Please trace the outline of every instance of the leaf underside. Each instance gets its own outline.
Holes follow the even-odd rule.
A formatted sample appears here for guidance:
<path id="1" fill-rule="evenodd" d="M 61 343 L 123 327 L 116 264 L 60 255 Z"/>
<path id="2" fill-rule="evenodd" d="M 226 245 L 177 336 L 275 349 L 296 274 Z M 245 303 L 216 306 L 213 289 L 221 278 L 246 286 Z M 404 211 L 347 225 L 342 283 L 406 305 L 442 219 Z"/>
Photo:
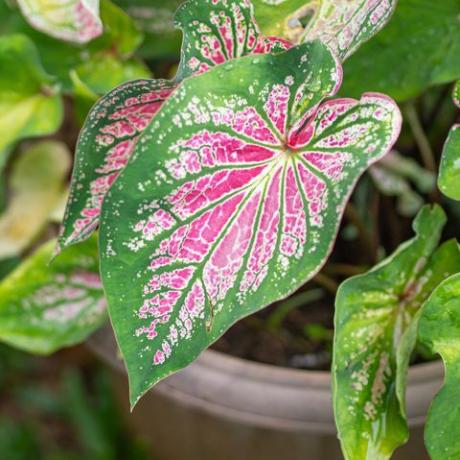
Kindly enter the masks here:
<path id="1" fill-rule="evenodd" d="M 442 210 L 437 206 L 431 209 L 427 205 L 420 212 L 414 223 L 416 237 L 405 243 L 390 257 L 366 274 L 351 278 L 342 284 L 337 294 L 336 305 L 334 356 L 333 362 L 334 406 L 336 421 L 345 458 L 351 460 L 389 459 L 395 448 L 407 441 L 408 435 L 405 407 L 405 394 L 406 376 L 410 357 L 415 345 L 418 315 L 421 307 L 433 290 L 447 276 L 460 271 L 460 252 L 456 240 L 449 241 L 436 250 L 446 218 Z"/>
<path id="2" fill-rule="evenodd" d="M 0 341 L 32 353 L 49 354 L 63 347 L 81 342 L 107 319 L 106 304 L 98 271 L 97 243 L 94 237 L 77 248 L 72 248 L 51 265 L 48 265 L 55 242 L 51 241 L 40 248 L 0 283 Z"/>
<path id="3" fill-rule="evenodd" d="M 339 99 L 319 105 L 322 99 L 336 93 L 341 77 L 340 66 L 327 47 L 319 42 L 312 42 L 278 55 L 250 56 L 221 65 L 197 77 L 185 80 L 166 102 L 143 134 L 128 165 L 120 175 L 103 204 L 101 228 L 101 258 L 103 278 L 115 330 L 130 376 L 132 404 L 157 381 L 188 364 L 237 320 L 291 293 L 317 272 L 329 254 L 346 201 L 360 174 L 388 151 L 399 133 L 401 115 L 391 100 L 379 94 L 364 95 L 361 100 Z"/>
<path id="4" fill-rule="evenodd" d="M 85 43 L 102 34 L 102 24 L 99 14 L 99 0 L 67 0 L 64 2 L 61 0 L 18 0 L 18 3 L 26 20 L 35 28 L 54 37 L 65 40 L 77 43 Z"/>

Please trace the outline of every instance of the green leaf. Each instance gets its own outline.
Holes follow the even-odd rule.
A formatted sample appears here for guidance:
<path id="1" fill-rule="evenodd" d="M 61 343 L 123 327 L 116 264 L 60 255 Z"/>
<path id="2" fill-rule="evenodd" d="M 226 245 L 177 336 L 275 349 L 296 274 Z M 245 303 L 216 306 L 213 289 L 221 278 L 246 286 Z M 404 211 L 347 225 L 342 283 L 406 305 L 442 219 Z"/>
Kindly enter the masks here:
<path id="1" fill-rule="evenodd" d="M 30 245 L 46 223 L 50 214 L 59 202 L 66 183 L 66 179 L 70 168 L 71 158 L 70 153 L 64 144 L 54 141 L 42 141 L 23 151 L 12 167 L 9 180 L 9 200 L 7 209 L 0 217 L 0 259 L 8 258 L 22 253 Z"/>
<path id="2" fill-rule="evenodd" d="M 444 385 L 433 401 L 428 414 L 425 431 L 425 440 L 426 446 L 432 460 L 457 460 L 460 456 L 460 400 L 458 390 L 458 384 L 460 377 L 460 273 L 445 280 L 433 293 L 424 306 L 419 324 L 419 340 L 433 352 L 440 354 L 444 362 L 446 370 Z"/>
<path id="3" fill-rule="evenodd" d="M 389 459 L 395 448 L 407 441 L 408 434 L 405 410 L 405 380 L 410 357 L 415 344 L 418 314 L 423 303 L 440 282 L 450 275 L 460 270 L 460 251 L 456 240 L 449 241 L 436 250 L 446 218 L 441 208 L 425 206 L 414 221 L 415 237 L 398 248 L 394 254 L 367 273 L 349 279 L 343 283 L 339 289 L 336 300 L 335 333 L 333 365 L 333 392 L 335 416 L 344 455 L 347 460 L 377 460 Z"/>
<path id="4" fill-rule="evenodd" d="M 63 114 L 62 102 L 57 89 L 54 85 L 54 79 L 47 74 L 41 65 L 37 51 L 34 45 L 27 37 L 18 35 L 0 37 L 0 68 L 4 70 L 0 71 L 0 157 L 6 148 L 19 139 L 27 137 L 49 134 L 57 130 L 61 122 Z"/>
<path id="5" fill-rule="evenodd" d="M 345 78 L 341 93 L 349 97 L 359 95 L 363 91 L 380 91 L 400 101 L 416 97 L 428 87 L 449 82 L 460 78 L 460 30 L 458 19 L 460 12 L 460 0 L 444 0 L 437 2 L 430 0 L 398 0 L 398 5 L 392 18 L 384 30 L 366 44 L 345 63 L 344 68 Z"/>
<path id="6" fill-rule="evenodd" d="M 122 7 L 135 22 L 138 27 L 145 34 L 145 39 L 139 51 L 142 56 L 150 59 L 154 58 L 158 59 L 178 56 L 180 52 L 181 42 L 181 33 L 173 27 L 173 17 L 176 10 L 182 2 L 182 0 L 115 0 L 115 3 Z"/>
<path id="7" fill-rule="evenodd" d="M 460 128 L 460 124 L 455 124 L 451 130 L 445 144 L 442 156 L 438 181 L 438 185 L 441 191 L 447 196 L 456 200 L 460 200 Z M 456 85 L 454 91 L 453 96 L 455 104 L 460 108 L 460 80 Z"/>
<path id="8" fill-rule="evenodd" d="M 78 343 L 84 340 L 106 320 L 106 305 L 98 273 L 97 243 L 95 237 L 76 249 L 72 248 L 51 265 L 49 263 L 55 242 L 49 242 L 27 259 L 11 274 L 0 283 L 0 341 L 30 352 L 41 354 L 49 354 L 60 348 Z"/>
<path id="9" fill-rule="evenodd" d="M 85 43 L 102 34 L 102 22 L 99 16 L 99 0 L 67 0 L 64 2 L 61 0 L 18 0 L 18 3 L 27 21 L 35 28 L 54 37 L 76 43 Z"/>
<path id="10" fill-rule="evenodd" d="M 396 0 L 278 0 L 255 0 L 256 16 L 264 33 L 283 36 L 295 43 L 299 43 L 315 39 L 319 39 L 330 46 L 338 55 L 341 59 L 345 59 L 355 52 L 362 44 L 378 32 L 387 22 L 391 16 L 396 6 Z"/>
<path id="11" fill-rule="evenodd" d="M 100 235 L 102 270 L 111 316 L 130 377 L 132 405 L 153 384 L 188 364 L 239 319 L 291 294 L 318 271 L 330 252 L 346 201 L 358 178 L 368 166 L 386 153 L 397 137 L 400 127 L 400 114 L 393 102 L 380 94 L 364 95 L 361 100 L 337 99 L 319 105 L 324 98 L 335 94 L 340 80 L 340 64 L 324 44 L 314 41 L 276 55 L 249 56 L 220 65 L 197 77 L 186 79 L 168 99 L 142 135 L 132 158 L 111 189 L 103 204 Z"/>

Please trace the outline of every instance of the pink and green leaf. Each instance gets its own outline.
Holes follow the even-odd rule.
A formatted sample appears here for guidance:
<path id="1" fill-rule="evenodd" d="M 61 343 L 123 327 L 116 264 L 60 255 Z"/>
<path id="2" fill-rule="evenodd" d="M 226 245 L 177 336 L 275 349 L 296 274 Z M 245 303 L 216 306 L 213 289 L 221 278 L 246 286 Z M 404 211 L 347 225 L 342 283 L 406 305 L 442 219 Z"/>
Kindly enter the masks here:
<path id="1" fill-rule="evenodd" d="M 129 159 L 140 133 L 148 125 L 163 102 L 180 82 L 180 80 L 194 73 L 200 73 L 212 66 L 243 55 L 282 51 L 291 45 L 284 40 L 262 38 L 254 21 L 252 5 L 246 0 L 207 0 L 203 1 L 189 0 L 178 10 L 176 24 L 183 29 L 184 37 L 183 53 L 178 75 L 174 82 L 156 80 L 140 81 L 121 86 L 103 98 L 95 105 L 88 118 L 83 129 L 78 143 L 70 197 L 59 240 L 59 250 L 86 238 L 98 227 L 100 206 L 105 195 L 113 182 Z M 208 56 L 210 43 L 221 48 Z M 115 156 L 118 166 L 114 169 L 107 165 L 112 163 Z M 119 130 L 116 134 L 106 135 L 106 131 Z"/>
<path id="2" fill-rule="evenodd" d="M 252 3 L 248 0 L 188 0 L 177 11 L 175 15 L 175 25 L 183 31 L 183 40 L 181 54 L 181 60 L 176 78 L 180 80 L 186 77 L 204 72 L 210 68 L 232 59 L 251 54 L 262 54 L 285 50 L 293 46 L 289 41 L 273 37 L 269 38 L 262 36 L 255 20 Z"/>
<path id="3" fill-rule="evenodd" d="M 250 56 L 218 66 L 202 75 L 188 79 L 171 95 L 143 134 L 130 161 L 104 200 L 100 233 L 102 271 L 113 323 L 128 370 L 133 405 L 150 386 L 189 363 L 239 319 L 293 292 L 318 271 L 330 253 L 345 204 L 357 180 L 367 167 L 388 152 L 400 130 L 400 113 L 392 101 L 379 94 L 365 94 L 361 100 L 337 99 L 321 104 L 322 100 L 336 92 L 341 80 L 341 66 L 325 45 L 316 40 L 277 55 Z"/>
<path id="4" fill-rule="evenodd" d="M 408 435 L 405 406 L 406 379 L 410 358 L 416 342 L 418 321 L 423 304 L 435 288 L 448 276 L 460 271 L 460 252 L 458 244 L 454 239 L 437 248 L 446 217 L 441 208 L 425 206 L 414 220 L 415 237 L 398 248 L 395 253 L 365 274 L 350 278 L 341 285 L 336 300 L 335 333 L 333 369 L 333 392 L 335 416 L 345 460 L 389 459 L 396 448 L 407 441 Z"/>
<path id="5" fill-rule="evenodd" d="M 460 124 L 456 123 L 451 129 L 444 147 L 440 168 L 438 183 L 440 190 L 447 196 L 456 200 L 460 200 Z M 453 94 L 454 103 L 460 108 L 460 80 L 455 86 Z"/>
<path id="6" fill-rule="evenodd" d="M 48 264 L 55 242 L 51 241 L 40 248 L 4 279 L 0 283 L 0 341 L 32 353 L 49 354 L 63 347 L 75 344 L 84 340 L 107 320 L 106 304 L 98 271 L 97 238 L 92 238 L 77 248 L 71 248 L 51 265 Z"/>
<path id="7" fill-rule="evenodd" d="M 103 29 L 102 22 L 99 15 L 99 0 L 18 0 L 18 3 L 26 20 L 35 28 L 54 37 L 65 40 L 77 43 L 85 43 L 102 34 Z"/>

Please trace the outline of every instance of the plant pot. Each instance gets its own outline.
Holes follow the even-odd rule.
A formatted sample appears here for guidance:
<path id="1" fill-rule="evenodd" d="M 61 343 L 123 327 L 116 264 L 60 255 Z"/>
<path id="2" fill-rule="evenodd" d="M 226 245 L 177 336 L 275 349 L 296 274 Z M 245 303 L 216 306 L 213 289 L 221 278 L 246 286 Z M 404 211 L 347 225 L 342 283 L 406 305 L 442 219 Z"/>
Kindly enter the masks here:
<path id="1" fill-rule="evenodd" d="M 327 372 L 294 370 L 250 362 L 210 350 L 203 353 L 199 359 L 185 369 L 169 377 L 157 385 L 144 396 L 129 417 L 132 424 L 151 444 L 157 460 L 327 460 L 342 459 L 333 418 L 331 395 L 331 375 Z M 409 443 L 395 453 L 394 460 L 428 459 L 423 443 L 423 424 L 430 402 L 442 384 L 443 370 L 440 362 L 414 366 L 410 369 L 407 396 L 407 406 L 411 435 Z M 115 341 L 111 329 L 107 328 L 95 334 L 90 341 L 90 347 L 114 369 L 114 381 L 118 396 L 129 415 L 127 381 L 123 363 L 117 358 Z"/>

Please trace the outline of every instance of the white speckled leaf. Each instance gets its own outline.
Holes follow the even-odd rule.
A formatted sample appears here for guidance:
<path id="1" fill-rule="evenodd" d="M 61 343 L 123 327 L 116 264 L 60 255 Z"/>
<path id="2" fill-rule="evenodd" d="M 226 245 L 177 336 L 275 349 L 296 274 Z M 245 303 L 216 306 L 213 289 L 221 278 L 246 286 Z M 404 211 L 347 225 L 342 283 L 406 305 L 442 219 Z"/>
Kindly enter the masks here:
<path id="1" fill-rule="evenodd" d="M 320 39 L 331 47 L 342 59 L 346 59 L 363 43 L 368 40 L 380 30 L 388 21 L 396 6 L 397 0 L 288 0 L 282 1 L 260 0 L 254 0 L 256 8 L 256 17 L 263 25 L 262 30 L 266 33 L 272 33 L 283 36 L 295 43 L 316 39 Z"/>
<path id="2" fill-rule="evenodd" d="M 368 166 L 384 155 L 396 140 L 400 127 L 400 113 L 392 101 L 379 94 L 365 94 L 361 100 L 343 99 L 320 102 L 337 91 L 341 78 L 341 66 L 326 46 L 316 40 L 277 55 L 250 56 L 218 66 L 202 75 L 188 79 L 170 96 L 142 136 L 131 160 L 111 189 L 103 205 L 101 225 L 101 259 L 104 284 L 109 300 L 111 318 L 129 371 L 132 404 L 154 383 L 188 364 L 237 320 L 291 293 L 318 271 L 330 252 L 345 204 L 358 178 Z"/>
<path id="3" fill-rule="evenodd" d="M 419 340 L 434 353 L 438 353 L 443 359 L 445 367 L 445 378 L 444 385 L 433 400 L 427 418 L 425 430 L 425 444 L 432 460 L 457 460 L 460 456 L 460 401 L 458 387 L 460 375 L 460 272 L 443 281 L 433 293 L 424 306 L 419 324 Z"/>
<path id="4" fill-rule="evenodd" d="M 349 279 L 341 285 L 336 300 L 335 332 L 333 370 L 334 407 L 339 435 L 346 460 L 389 459 L 395 448 L 407 441 L 408 435 L 405 408 L 405 396 L 406 376 L 410 357 L 415 345 L 418 317 L 420 308 L 436 286 L 448 276 L 460 270 L 460 252 L 456 240 L 448 241 L 436 250 L 446 218 L 441 208 L 425 206 L 414 220 L 415 237 L 398 248 L 394 254 L 367 273 Z"/>
<path id="5" fill-rule="evenodd" d="M 440 190 L 447 196 L 456 200 L 460 200 L 460 124 L 455 124 L 450 132 L 444 147 L 440 169 L 438 183 Z M 460 108 L 460 80 L 455 86 L 453 94 L 454 103 Z"/>
<path id="6" fill-rule="evenodd" d="M 0 341 L 24 350 L 39 354 L 49 354 L 65 346 L 69 346 L 83 341 L 107 319 L 106 304 L 98 271 L 97 241 L 94 237 L 77 248 L 72 248 L 51 265 L 49 263 L 55 242 L 48 242 L 27 259 L 0 283 Z"/>
<path id="7" fill-rule="evenodd" d="M 174 81 L 154 80 L 134 81 L 115 89 L 100 100 L 93 108 L 83 128 L 78 142 L 73 176 L 69 201 L 59 240 L 60 249 L 83 240 L 89 236 L 98 226 L 101 203 L 109 188 L 128 161 L 140 134 L 150 122 L 163 103 L 182 79 L 194 73 L 200 73 L 219 63 L 247 54 L 257 54 L 284 49 L 290 46 L 286 41 L 265 38 L 260 35 L 254 20 L 250 3 L 245 0 L 189 0 L 179 10 L 176 17 L 176 24 L 183 29 L 184 41 L 182 58 L 178 74 Z M 217 43 L 221 46 L 208 56 L 208 47 L 210 43 Z M 217 27 L 216 21 L 228 26 Z"/>
<path id="8" fill-rule="evenodd" d="M 18 0 L 18 3 L 26 20 L 35 28 L 54 37 L 65 40 L 77 43 L 85 43 L 102 34 L 103 29 L 101 20 L 99 16 L 99 0 Z"/>

